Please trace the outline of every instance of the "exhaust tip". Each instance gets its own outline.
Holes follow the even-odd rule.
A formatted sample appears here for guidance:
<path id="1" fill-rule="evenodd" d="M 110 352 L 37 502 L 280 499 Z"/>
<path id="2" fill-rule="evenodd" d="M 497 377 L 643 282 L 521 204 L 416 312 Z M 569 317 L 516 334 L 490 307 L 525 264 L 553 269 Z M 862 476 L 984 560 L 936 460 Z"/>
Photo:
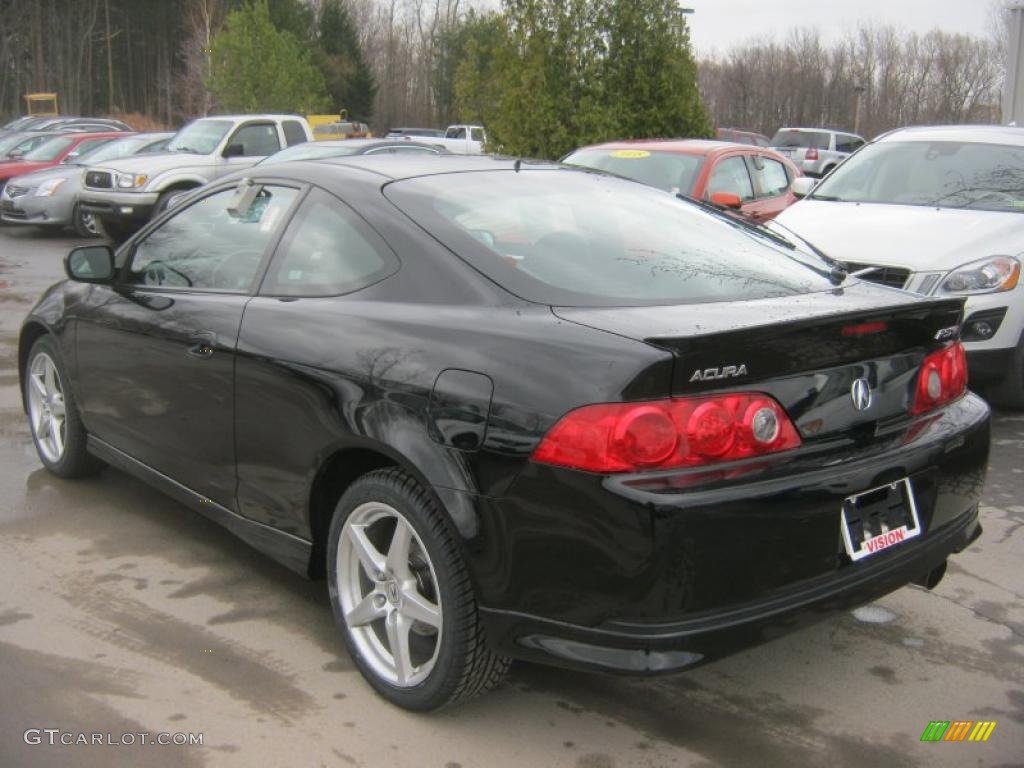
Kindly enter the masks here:
<path id="1" fill-rule="evenodd" d="M 945 574 L 947 567 L 947 561 L 943 561 L 940 565 L 922 576 L 915 579 L 912 583 L 922 586 L 930 590 L 934 589 L 941 581 Z"/>

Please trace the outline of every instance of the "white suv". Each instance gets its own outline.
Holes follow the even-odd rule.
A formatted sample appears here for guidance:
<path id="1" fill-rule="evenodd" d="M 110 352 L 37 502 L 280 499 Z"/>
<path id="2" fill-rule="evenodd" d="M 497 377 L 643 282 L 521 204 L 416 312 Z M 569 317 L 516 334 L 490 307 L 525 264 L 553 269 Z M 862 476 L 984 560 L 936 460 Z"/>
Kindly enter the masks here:
<path id="1" fill-rule="evenodd" d="M 866 143 L 865 139 L 855 134 L 816 128 L 794 128 L 786 127 L 777 131 L 771 142 L 772 148 L 792 160 L 806 175 L 820 177 L 826 175 L 848 156 Z"/>
<path id="2" fill-rule="evenodd" d="M 994 403 L 1024 410 L 1024 211 L 1024 128 L 989 126 L 950 126 L 899 129 L 876 139 L 776 219 L 776 223 L 806 239 L 865 279 L 926 295 L 966 297 L 962 332 L 972 384 L 981 384 Z"/>

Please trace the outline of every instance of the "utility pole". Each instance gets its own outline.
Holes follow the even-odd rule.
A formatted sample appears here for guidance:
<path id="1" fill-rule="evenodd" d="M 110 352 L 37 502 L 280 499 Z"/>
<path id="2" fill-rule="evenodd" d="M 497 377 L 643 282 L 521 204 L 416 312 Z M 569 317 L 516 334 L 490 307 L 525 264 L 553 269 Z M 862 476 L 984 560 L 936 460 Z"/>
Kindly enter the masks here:
<path id="1" fill-rule="evenodd" d="M 1009 33 L 1007 67 L 1004 82 L 1004 87 L 1002 116 L 1005 123 L 1024 127 L 1024 3 L 1018 3 L 1007 10 L 1009 17 Z"/>
<path id="2" fill-rule="evenodd" d="M 860 135 L 860 129 L 862 109 L 862 99 L 863 95 L 867 89 L 864 85 L 855 85 L 854 88 L 856 98 L 855 103 L 855 116 L 853 133 Z"/>

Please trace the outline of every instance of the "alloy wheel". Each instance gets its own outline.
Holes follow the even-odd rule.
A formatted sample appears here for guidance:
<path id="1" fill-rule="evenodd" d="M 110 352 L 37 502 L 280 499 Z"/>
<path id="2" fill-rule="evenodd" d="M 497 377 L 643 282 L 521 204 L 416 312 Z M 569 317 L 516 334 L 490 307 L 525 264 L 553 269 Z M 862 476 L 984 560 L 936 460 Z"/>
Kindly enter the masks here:
<path id="1" fill-rule="evenodd" d="M 53 359 L 47 353 L 41 352 L 33 358 L 29 371 L 28 402 L 30 420 L 34 438 L 41 452 L 49 462 L 56 463 L 61 460 L 65 451 L 66 437 L 66 411 L 62 383 Z"/>
<path id="2" fill-rule="evenodd" d="M 83 229 L 92 235 L 98 235 L 100 234 L 98 225 L 95 217 L 93 214 L 85 212 L 80 212 L 79 215 L 82 228 Z"/>
<path id="3" fill-rule="evenodd" d="M 381 502 L 367 502 L 355 508 L 345 522 L 338 548 L 336 568 L 338 593 L 347 629 L 357 650 L 376 675 L 395 687 L 408 688 L 421 684 L 433 670 L 441 648 L 442 611 L 435 569 L 420 538 L 408 520 L 393 507 Z"/>

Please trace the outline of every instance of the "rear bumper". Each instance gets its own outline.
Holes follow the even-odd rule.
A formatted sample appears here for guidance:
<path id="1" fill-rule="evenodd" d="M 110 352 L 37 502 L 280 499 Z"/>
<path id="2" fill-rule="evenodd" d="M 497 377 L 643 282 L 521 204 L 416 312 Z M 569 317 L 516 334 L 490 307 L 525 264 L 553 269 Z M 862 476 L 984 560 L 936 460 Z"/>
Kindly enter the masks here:
<path id="1" fill-rule="evenodd" d="M 507 611 L 481 610 L 490 641 L 505 654 L 533 661 L 573 668 L 639 675 L 665 674 L 693 667 L 760 644 L 821 621 L 831 615 L 877 599 L 909 583 L 921 581 L 944 564 L 950 554 L 960 552 L 982 534 L 976 506 L 940 531 L 935 531 L 921 543 L 838 578 L 810 585 L 783 596 L 724 611 L 712 612 L 692 619 L 663 623 L 608 622 L 598 627 L 585 627 Z"/>
<path id="2" fill-rule="evenodd" d="M 627 478 L 561 472 L 531 463 L 503 499 L 481 502 L 481 534 L 465 547 L 490 642 L 507 655 L 565 666 L 647 675 L 678 670 L 738 651 L 876 598 L 929 575 L 980 535 L 977 510 L 986 472 L 989 440 L 989 410 L 982 400 L 970 394 L 939 413 L 919 421 L 875 447 L 777 459 L 778 463 L 731 468 L 715 480 L 657 491 L 640 489 Z M 843 498 L 903 478 L 911 478 L 922 527 L 922 535 L 855 563 L 846 555 L 840 533 Z"/>

